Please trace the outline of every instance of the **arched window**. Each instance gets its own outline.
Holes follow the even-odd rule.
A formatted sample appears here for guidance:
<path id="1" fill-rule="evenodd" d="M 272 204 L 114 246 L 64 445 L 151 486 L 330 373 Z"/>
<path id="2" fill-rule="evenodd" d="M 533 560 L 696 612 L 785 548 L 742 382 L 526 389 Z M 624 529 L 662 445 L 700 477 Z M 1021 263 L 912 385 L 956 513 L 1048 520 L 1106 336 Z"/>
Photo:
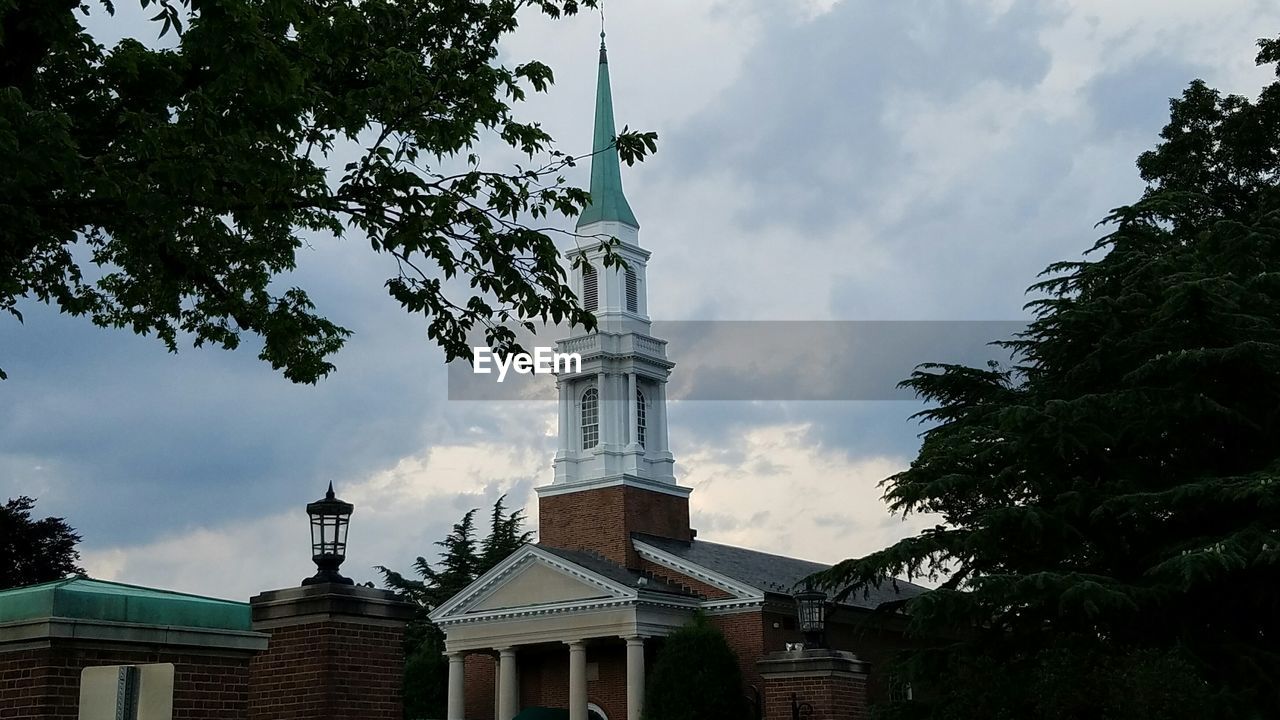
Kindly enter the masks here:
<path id="1" fill-rule="evenodd" d="M 596 388 L 589 388 L 582 394 L 580 406 L 582 446 L 584 450 L 592 448 L 599 444 L 599 396 Z"/>
<path id="2" fill-rule="evenodd" d="M 581 301 L 585 310 L 593 312 L 598 308 L 598 283 L 596 269 L 590 264 L 583 265 L 583 291 Z"/>
<path id="3" fill-rule="evenodd" d="M 641 447 L 645 447 L 646 441 L 646 426 L 647 404 L 644 394 L 637 388 L 636 395 L 636 414 L 637 442 Z"/>
<path id="4" fill-rule="evenodd" d="M 638 312 L 638 296 L 637 277 L 635 271 L 628 268 L 625 273 L 625 281 L 626 309 L 631 312 Z"/>

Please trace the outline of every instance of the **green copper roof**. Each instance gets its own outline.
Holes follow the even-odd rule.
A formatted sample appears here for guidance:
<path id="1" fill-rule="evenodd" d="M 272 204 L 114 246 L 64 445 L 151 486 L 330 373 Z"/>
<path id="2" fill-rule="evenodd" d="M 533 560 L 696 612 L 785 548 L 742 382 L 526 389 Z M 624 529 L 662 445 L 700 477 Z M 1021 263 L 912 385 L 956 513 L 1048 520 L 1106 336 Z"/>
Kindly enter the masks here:
<path id="1" fill-rule="evenodd" d="M 133 623 L 155 626 L 185 627 L 245 631 L 252 630 L 250 606 L 246 603 L 223 600 L 84 578 L 72 578 L 0 592 L 0 623 L 55 618 Z"/>
<path id="2" fill-rule="evenodd" d="M 594 222 L 610 221 L 619 222 L 638 229 L 639 225 L 623 193 L 618 152 L 613 144 L 616 133 L 612 104 L 606 49 L 601 34 L 597 94 L 590 187 L 591 202 L 581 215 L 577 223 L 578 228 Z"/>

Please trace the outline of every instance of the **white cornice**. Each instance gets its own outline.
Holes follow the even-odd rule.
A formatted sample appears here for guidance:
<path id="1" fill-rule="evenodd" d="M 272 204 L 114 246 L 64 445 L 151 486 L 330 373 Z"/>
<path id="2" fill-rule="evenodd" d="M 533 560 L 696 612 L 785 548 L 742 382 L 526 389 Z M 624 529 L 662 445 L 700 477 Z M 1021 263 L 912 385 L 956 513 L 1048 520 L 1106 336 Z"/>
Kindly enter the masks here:
<path id="1" fill-rule="evenodd" d="M 764 601 L 764 591 L 727 576 L 683 559 L 637 539 L 633 539 L 633 545 L 640 557 L 729 593 L 737 600 Z"/>
<path id="2" fill-rule="evenodd" d="M 487 611 L 441 617 L 435 624 L 442 627 L 551 615 L 571 614 L 625 607 L 651 607 L 690 610 L 704 606 L 697 598 L 646 593 L 641 593 L 636 596 L 621 598 L 602 598 L 498 609 Z"/>
<path id="3" fill-rule="evenodd" d="M 600 598 L 520 607 L 504 608 L 482 612 L 441 616 L 433 619 L 437 626 L 442 627 L 540 616 L 583 612 L 614 608 L 628 607 L 636 604 L 636 598 Z"/>
<path id="4" fill-rule="evenodd" d="M 765 606 L 765 600 L 754 598 L 746 598 L 742 599 L 731 599 L 702 602 L 700 607 L 708 614 L 713 615 L 758 611 Z"/>
<path id="5" fill-rule="evenodd" d="M 586 490 L 624 485 L 657 492 L 683 498 L 687 498 L 693 492 L 691 488 L 677 485 L 672 483 L 649 480 L 635 476 L 621 474 L 591 480 L 565 483 L 554 483 L 535 488 L 535 492 L 541 497 L 548 497 Z"/>

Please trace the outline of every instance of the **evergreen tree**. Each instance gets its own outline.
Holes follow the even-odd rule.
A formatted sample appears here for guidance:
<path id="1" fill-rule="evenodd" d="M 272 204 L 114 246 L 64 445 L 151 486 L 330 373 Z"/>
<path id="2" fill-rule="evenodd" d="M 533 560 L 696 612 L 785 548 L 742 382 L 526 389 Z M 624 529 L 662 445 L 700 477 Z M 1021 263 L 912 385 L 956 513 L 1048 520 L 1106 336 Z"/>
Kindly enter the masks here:
<path id="1" fill-rule="evenodd" d="M 946 581 L 907 604 L 912 629 L 932 642 L 908 655 L 902 669 L 917 690 L 916 701 L 894 707 L 894 716 L 949 718 L 1270 718 L 1280 705 L 1280 308 L 1280 82 L 1268 85 L 1257 100 L 1222 95 L 1197 81 L 1171 103 L 1171 117 L 1156 148 L 1137 162 L 1148 187 L 1141 199 L 1109 214 L 1110 230 L 1087 261 L 1055 264 L 1035 287 L 1034 321 L 1009 347 L 1017 361 L 1012 367 L 922 366 L 905 384 L 933 405 L 921 415 L 932 424 L 910 469 L 886 479 L 886 498 L 894 511 L 935 513 L 939 525 L 869 556 L 841 563 L 824 576 L 829 584 L 857 593 L 884 576 L 929 576 Z M 1280 41 L 1261 41 L 1260 63 L 1280 63 Z"/>
<path id="2" fill-rule="evenodd" d="M 406 660 L 404 694 L 405 716 L 409 718 L 444 717 L 447 705 L 447 685 L 448 663 L 443 654 L 445 648 L 444 635 L 427 617 L 432 611 L 529 541 L 533 533 L 523 530 L 524 517 L 522 509 L 506 513 L 504 495 L 496 500 L 490 514 L 491 527 L 487 536 L 478 542 L 475 536 L 475 519 L 478 509 L 469 510 L 444 539 L 435 543 L 441 549 L 439 562 L 434 566 L 421 556 L 416 559 L 412 567 L 420 579 L 408 578 L 383 566 L 378 566 L 387 587 L 415 606 L 415 612 L 406 631 Z"/>
<path id="3" fill-rule="evenodd" d="M 31 512 L 36 501 L 24 495 L 0 505 L 0 590 L 56 580 L 84 572 L 77 564 L 80 556 L 76 547 L 81 538 L 62 518 L 50 517 L 33 521 Z"/>
<path id="4" fill-rule="evenodd" d="M 721 632 L 712 626 L 700 612 L 691 623 L 666 637 L 658 653 L 648 685 L 644 713 L 645 720 L 744 720 L 748 715 L 744 684 L 737 658 Z"/>
<path id="5" fill-rule="evenodd" d="M 517 510 L 506 514 L 505 495 L 496 501 L 491 511 L 491 532 L 482 542 L 479 563 L 479 574 L 483 574 L 521 547 L 529 542 L 533 535 L 532 531 L 523 529 L 525 519 L 523 510 Z"/>

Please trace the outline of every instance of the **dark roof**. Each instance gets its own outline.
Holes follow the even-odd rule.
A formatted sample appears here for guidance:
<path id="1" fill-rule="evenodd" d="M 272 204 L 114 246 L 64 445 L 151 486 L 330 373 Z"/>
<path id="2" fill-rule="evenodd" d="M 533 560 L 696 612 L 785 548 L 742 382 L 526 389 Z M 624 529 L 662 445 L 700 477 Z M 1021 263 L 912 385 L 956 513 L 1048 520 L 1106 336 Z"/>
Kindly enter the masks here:
<path id="1" fill-rule="evenodd" d="M 639 580 L 643 578 L 645 582 L 644 589 L 648 591 L 688 596 L 690 593 L 682 589 L 659 580 L 647 574 L 631 570 L 590 552 L 570 550 L 538 544 L 538 548 L 620 584 L 630 587 L 637 587 Z"/>
<path id="2" fill-rule="evenodd" d="M 699 540 L 687 542 L 637 533 L 635 539 L 694 564 L 767 592 L 782 594 L 792 594 L 804 578 L 817 572 L 828 569 L 828 565 L 726 545 Z M 857 592 L 844 599 L 841 604 L 873 609 L 886 602 L 913 597 L 925 591 L 925 588 L 903 580 L 896 580 L 896 589 L 895 582 L 887 582 L 870 589 L 869 593 Z"/>

